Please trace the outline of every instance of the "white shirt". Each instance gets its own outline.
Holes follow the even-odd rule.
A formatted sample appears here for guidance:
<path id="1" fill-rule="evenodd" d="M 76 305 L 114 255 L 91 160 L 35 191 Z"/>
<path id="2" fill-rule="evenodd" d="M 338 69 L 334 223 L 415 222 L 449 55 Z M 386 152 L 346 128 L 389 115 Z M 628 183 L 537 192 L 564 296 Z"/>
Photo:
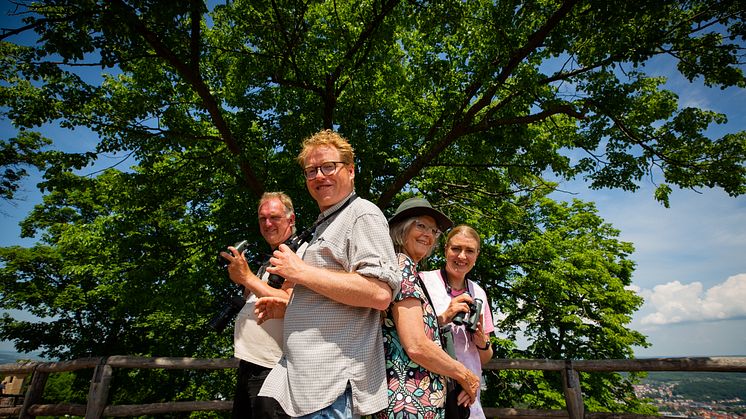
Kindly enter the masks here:
<path id="1" fill-rule="evenodd" d="M 239 359 L 271 369 L 278 361 L 282 355 L 283 335 L 283 319 L 270 319 L 258 326 L 254 309 L 258 297 L 251 292 L 244 305 L 236 317 L 234 331 L 234 356 Z M 296 253 L 302 256 L 308 244 L 302 244 Z M 261 280 L 267 282 L 270 273 L 263 271 L 261 275 Z"/>

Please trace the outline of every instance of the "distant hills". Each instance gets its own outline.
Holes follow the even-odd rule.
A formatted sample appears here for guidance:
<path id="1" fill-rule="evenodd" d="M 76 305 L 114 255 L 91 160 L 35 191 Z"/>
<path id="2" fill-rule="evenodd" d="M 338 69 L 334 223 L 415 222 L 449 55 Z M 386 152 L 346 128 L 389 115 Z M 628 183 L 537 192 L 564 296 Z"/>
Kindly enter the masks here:
<path id="1" fill-rule="evenodd" d="M 46 361 L 37 354 L 33 353 L 23 354 L 17 352 L 11 351 L 6 351 L 0 350 L 0 364 L 14 363 L 20 360 L 45 361 Z"/>
<path id="2" fill-rule="evenodd" d="M 649 372 L 646 378 L 641 381 L 653 385 L 660 383 L 670 384 L 674 386 L 674 393 L 682 398 L 702 401 L 725 400 L 731 400 L 738 399 L 746 402 L 746 373 L 710 372 Z"/>

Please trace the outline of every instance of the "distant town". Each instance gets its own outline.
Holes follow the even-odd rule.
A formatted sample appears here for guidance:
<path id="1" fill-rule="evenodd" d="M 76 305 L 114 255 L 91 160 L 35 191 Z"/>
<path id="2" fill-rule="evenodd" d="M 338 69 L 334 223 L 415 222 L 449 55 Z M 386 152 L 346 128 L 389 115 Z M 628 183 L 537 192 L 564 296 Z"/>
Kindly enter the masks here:
<path id="1" fill-rule="evenodd" d="M 688 418 L 719 419 L 746 419 L 746 374 L 738 373 L 659 373 L 652 373 L 638 385 L 634 386 L 636 395 L 641 398 L 647 398 L 657 408 L 659 413 L 666 416 Z"/>

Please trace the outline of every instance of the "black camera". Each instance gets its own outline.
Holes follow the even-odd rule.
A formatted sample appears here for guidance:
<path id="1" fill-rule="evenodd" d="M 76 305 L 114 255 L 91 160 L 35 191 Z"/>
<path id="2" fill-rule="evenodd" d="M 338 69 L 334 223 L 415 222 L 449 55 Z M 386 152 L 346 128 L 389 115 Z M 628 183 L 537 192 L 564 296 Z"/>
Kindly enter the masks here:
<path id="1" fill-rule="evenodd" d="M 219 313 L 208 323 L 211 328 L 218 332 L 222 332 L 230 321 L 234 318 L 243 307 L 246 301 L 242 295 L 235 295 L 227 298 L 225 303 Z M 243 253 L 246 257 L 246 252 L 249 246 L 249 242 L 247 240 L 243 240 L 234 245 L 238 252 Z M 217 263 L 220 268 L 225 269 L 229 265 L 229 261 L 227 260 L 218 253 L 217 259 Z M 241 294 L 243 294 L 244 287 L 240 285 L 239 289 Z"/>
<path id="2" fill-rule="evenodd" d="M 283 243 L 289 247 L 291 251 L 296 252 L 301 245 L 305 242 L 304 235 L 299 236 L 293 235 L 289 238 Z M 270 274 L 268 278 L 268 285 L 274 288 L 279 289 L 281 288 L 285 280 L 283 277 L 277 274 Z"/>
<path id="3" fill-rule="evenodd" d="M 235 295 L 228 298 L 225 304 L 219 313 L 209 322 L 209 326 L 217 332 L 222 332 L 230 321 L 236 316 L 246 303 L 246 300 L 243 296 Z M 244 290 L 242 286 L 240 290 Z"/>
<path id="4" fill-rule="evenodd" d="M 453 317 L 452 322 L 457 325 L 464 325 L 468 331 L 473 333 L 476 332 L 482 309 L 483 304 L 482 300 L 478 298 L 474 298 L 472 303 L 468 303 L 469 309 L 469 313 L 461 312 L 458 313 Z"/>
<path id="5" fill-rule="evenodd" d="M 238 252 L 246 257 L 246 253 L 248 249 L 249 245 L 248 240 L 243 240 L 236 243 L 234 246 Z M 224 269 L 228 266 L 230 262 L 221 255 L 219 253 L 217 256 L 217 263 L 220 268 Z"/>
<path id="6" fill-rule="evenodd" d="M 228 298 L 220 312 L 208 323 L 211 328 L 220 333 L 234 317 L 238 314 L 245 304 L 246 300 L 242 295 L 234 295 Z M 311 233 L 305 232 L 299 236 L 293 235 L 284 243 L 294 252 L 306 241 L 306 237 Z M 284 282 L 284 278 L 276 274 L 270 274 L 268 280 L 268 285 L 279 290 Z M 246 252 L 249 246 L 248 240 L 243 240 L 234 245 L 237 251 L 246 257 Z M 224 258 L 219 254 L 217 258 L 218 266 L 224 269 L 229 265 L 229 261 Z M 239 286 L 240 291 L 243 295 L 244 287 Z"/>

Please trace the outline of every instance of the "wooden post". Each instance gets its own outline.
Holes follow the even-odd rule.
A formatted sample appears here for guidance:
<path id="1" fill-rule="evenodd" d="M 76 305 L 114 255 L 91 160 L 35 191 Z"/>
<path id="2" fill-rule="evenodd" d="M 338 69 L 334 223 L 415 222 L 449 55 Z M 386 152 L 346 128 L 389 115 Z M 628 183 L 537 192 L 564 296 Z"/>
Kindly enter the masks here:
<path id="1" fill-rule="evenodd" d="M 580 385 L 579 374 L 573 369 L 571 360 L 565 360 L 565 367 L 562 371 L 563 386 L 569 419 L 584 419 L 584 407 L 581 388 Z"/>
<path id="2" fill-rule="evenodd" d="M 44 390 L 49 373 L 37 371 L 38 364 L 32 372 L 32 377 L 31 382 L 26 392 L 25 398 L 19 414 L 19 419 L 33 419 L 36 418 L 28 413 L 31 406 L 35 404 L 39 404 L 42 400 Z"/>
<path id="3" fill-rule="evenodd" d="M 85 419 L 98 419 L 103 416 L 103 412 L 107 404 L 108 396 L 112 373 L 112 368 L 108 363 L 108 357 L 102 357 L 100 362 L 95 368 L 89 390 L 88 399 L 85 416 Z"/>

